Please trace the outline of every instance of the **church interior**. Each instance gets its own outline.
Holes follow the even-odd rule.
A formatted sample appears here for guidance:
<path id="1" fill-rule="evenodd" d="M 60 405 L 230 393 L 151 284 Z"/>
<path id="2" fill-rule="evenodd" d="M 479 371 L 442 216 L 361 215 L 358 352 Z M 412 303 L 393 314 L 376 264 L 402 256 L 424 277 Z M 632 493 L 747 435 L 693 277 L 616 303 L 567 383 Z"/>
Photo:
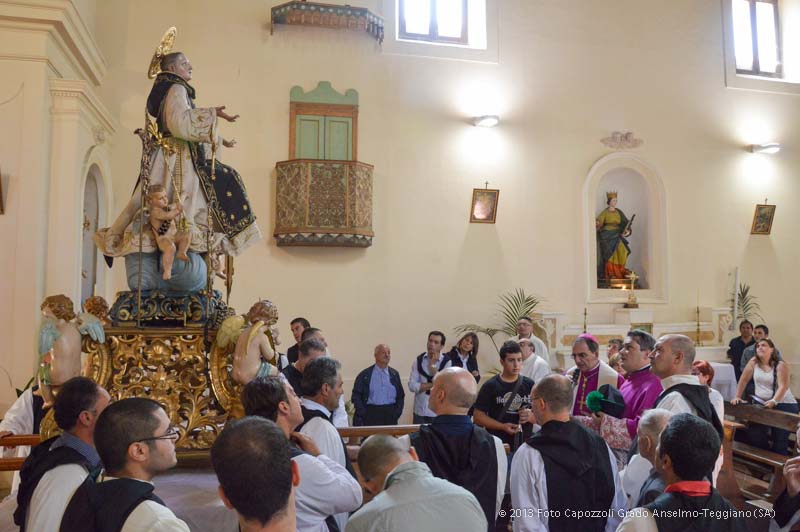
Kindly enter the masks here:
<path id="1" fill-rule="evenodd" d="M 790 388 L 798 398 L 797 309 L 790 296 L 800 291 L 798 234 L 800 141 L 800 0 L 637 1 L 465 0 L 456 38 L 428 39 L 417 35 L 402 0 L 325 0 L 330 19 L 310 12 L 317 2 L 270 0 L 7 0 L 0 3 L 0 289 L 3 311 L 0 321 L 0 412 L 6 412 L 40 367 L 37 346 L 45 297 L 64 293 L 79 310 L 86 297 L 101 296 L 113 307 L 105 333 L 109 348 L 82 349 L 91 371 L 124 396 L 136 383 L 93 357 L 116 356 L 128 336 L 148 327 L 157 342 L 200 350 L 206 383 L 195 399 L 208 401 L 220 427 L 235 407 L 237 388 L 226 372 L 234 348 L 211 347 L 208 330 L 266 298 L 278 309 L 270 340 L 282 354 L 295 343 L 289 320 L 301 315 L 324 332 L 330 354 L 341 362 L 345 397 L 349 402 L 358 372 L 372 364 L 374 346 L 386 343 L 404 384 L 431 331 L 443 331 L 448 351 L 471 323 L 490 328 L 503 323 L 499 299 L 520 289 L 539 301 L 529 312 L 552 368 L 571 368 L 574 342 L 585 332 L 598 339 L 604 361 L 608 342 L 640 327 L 656 337 L 678 333 L 694 340 L 698 358 L 714 363 L 729 402 L 737 387 L 726 352 L 743 319 L 766 325 L 791 374 Z M 138 205 L 145 136 L 133 132 L 157 121 L 148 110 L 148 63 L 169 27 L 177 28 L 164 52 L 182 52 L 189 63 L 196 107 L 218 109 L 211 178 L 234 167 L 245 194 L 243 211 L 223 211 L 222 222 L 254 215 L 262 237 L 247 232 L 241 251 L 231 236 L 225 269 L 206 261 L 211 231 L 191 237 L 203 271 L 199 286 L 220 291 L 214 302 L 200 297 L 197 310 L 206 322 L 143 326 L 135 316 L 138 276 L 135 237 L 113 261 L 95 233 L 111 226 L 131 200 Z M 772 42 L 759 24 L 759 39 L 743 45 L 740 3 L 773 5 Z M 478 362 L 486 379 L 503 370 L 496 349 L 511 333 L 481 335 Z M 150 362 L 152 386 L 134 392 L 169 401 L 173 367 Z M 412 424 L 415 394 L 406 390 L 400 424 Z M 189 449 L 207 450 L 206 429 L 198 425 Z M 199 213 L 214 225 L 206 187 Z M 601 241 L 604 227 L 617 227 L 611 247 Z M 4 495 L 11 488 L 11 471 L 0 478 Z M 351 25 L 330 22 L 346 9 Z M 609 208 L 623 217 L 602 221 Z M 174 146 L 166 134 L 156 149 Z M 147 241 L 154 257 L 158 236 Z M 184 165 L 198 165 L 186 152 Z M 192 211 L 189 195 L 181 208 Z"/>

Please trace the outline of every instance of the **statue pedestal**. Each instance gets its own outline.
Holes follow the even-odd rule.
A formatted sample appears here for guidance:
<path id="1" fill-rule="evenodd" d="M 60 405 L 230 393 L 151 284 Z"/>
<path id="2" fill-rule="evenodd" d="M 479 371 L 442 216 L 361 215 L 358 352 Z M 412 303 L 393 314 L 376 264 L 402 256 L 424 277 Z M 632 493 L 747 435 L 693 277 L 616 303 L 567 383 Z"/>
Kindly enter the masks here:
<path id="1" fill-rule="evenodd" d="M 653 312 L 650 310 L 638 309 L 620 308 L 622 309 L 615 309 L 615 324 L 620 325 L 625 325 L 632 329 L 636 328 L 644 330 L 652 334 L 654 321 L 653 318 Z"/>
<path id="2" fill-rule="evenodd" d="M 208 451 L 229 418 L 241 416 L 238 404 L 238 390 L 230 375 L 231 353 L 214 348 L 210 354 L 206 349 L 205 339 L 202 330 L 185 328 L 157 328 L 139 329 L 106 327 L 106 343 L 100 344 L 87 339 L 84 344 L 84 350 L 88 355 L 88 376 L 107 389 L 113 400 L 131 397 L 146 397 L 154 400 L 163 406 L 172 424 L 180 433 L 175 447 L 186 455 L 186 451 Z M 216 330 L 209 330 L 210 340 L 215 338 Z"/>

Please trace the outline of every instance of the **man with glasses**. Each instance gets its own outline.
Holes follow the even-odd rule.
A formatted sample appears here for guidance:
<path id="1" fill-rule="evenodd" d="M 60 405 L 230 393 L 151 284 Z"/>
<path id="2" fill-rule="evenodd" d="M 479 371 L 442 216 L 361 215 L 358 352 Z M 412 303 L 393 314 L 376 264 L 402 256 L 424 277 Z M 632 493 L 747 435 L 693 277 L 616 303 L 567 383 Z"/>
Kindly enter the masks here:
<path id="1" fill-rule="evenodd" d="M 518 319 L 516 327 L 517 336 L 509 338 L 510 340 L 518 342 L 523 339 L 530 339 L 534 346 L 534 350 L 549 366 L 550 364 L 549 353 L 547 347 L 543 341 L 533 334 L 533 320 L 527 316 L 523 316 Z"/>
<path id="2" fill-rule="evenodd" d="M 170 420 L 163 408 L 155 401 L 144 398 L 126 398 L 110 405 L 99 418 L 95 431 L 95 443 L 105 468 L 104 474 L 94 483 L 90 477 L 79 487 L 66 509 L 61 525 L 61 531 L 77 532 L 95 530 L 189 532 L 188 525 L 174 515 L 153 492 L 152 479 L 158 474 L 174 467 L 176 463 L 175 444 L 179 436 L 178 431 L 170 425 Z"/>
<path id="3" fill-rule="evenodd" d="M 18 506 L 13 519 L 23 532 L 27 530 L 32 532 L 57 530 L 65 509 L 74 492 L 91 473 L 100 466 L 100 458 L 94 447 L 93 435 L 98 417 L 110 401 L 108 392 L 86 377 L 75 377 L 64 383 L 55 399 L 54 414 L 57 425 L 64 431 L 60 436 L 49 439 L 35 447 L 21 469 L 21 481 L 17 497 Z"/>

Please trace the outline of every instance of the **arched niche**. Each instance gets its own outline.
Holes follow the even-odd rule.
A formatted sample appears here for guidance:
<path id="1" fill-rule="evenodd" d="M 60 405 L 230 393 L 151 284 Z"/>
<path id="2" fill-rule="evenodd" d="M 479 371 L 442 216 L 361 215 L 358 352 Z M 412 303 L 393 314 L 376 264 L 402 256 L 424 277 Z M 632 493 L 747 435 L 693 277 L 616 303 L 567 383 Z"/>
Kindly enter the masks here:
<path id="1" fill-rule="evenodd" d="M 112 200 L 107 150 L 105 146 L 93 146 L 87 153 L 84 160 L 80 193 L 81 202 L 80 227 L 80 303 L 84 301 L 88 295 L 98 295 L 108 299 L 113 293 L 108 282 L 110 271 L 94 243 L 93 236 L 99 227 L 105 227 L 110 224 L 109 213 Z M 94 274 L 93 282 L 83 277 L 91 278 Z"/>
<path id="2" fill-rule="evenodd" d="M 619 207 L 629 220 L 636 215 L 631 227 L 632 232 L 628 239 L 631 252 L 628 258 L 627 268 L 635 271 L 640 278 L 641 288 L 636 291 L 637 300 L 641 303 L 667 303 L 667 282 L 668 276 L 666 216 L 666 200 L 663 183 L 658 173 L 650 164 L 630 153 L 618 152 L 603 157 L 592 166 L 585 179 L 583 190 L 585 273 L 588 303 L 626 303 L 629 292 L 616 288 L 601 288 L 603 282 L 598 283 L 598 249 L 595 219 L 606 208 L 607 192 L 616 191 Z"/>

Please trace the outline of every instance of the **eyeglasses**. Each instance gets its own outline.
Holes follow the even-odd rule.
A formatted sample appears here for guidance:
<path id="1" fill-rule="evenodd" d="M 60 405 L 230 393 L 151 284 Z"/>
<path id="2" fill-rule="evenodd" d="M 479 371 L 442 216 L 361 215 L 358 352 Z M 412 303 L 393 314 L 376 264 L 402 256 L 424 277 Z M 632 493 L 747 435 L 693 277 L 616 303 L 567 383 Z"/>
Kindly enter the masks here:
<path id="1" fill-rule="evenodd" d="M 155 440 L 170 439 L 176 439 L 181 435 L 175 427 L 170 427 L 164 435 L 144 438 L 135 441 L 142 442 Z"/>

